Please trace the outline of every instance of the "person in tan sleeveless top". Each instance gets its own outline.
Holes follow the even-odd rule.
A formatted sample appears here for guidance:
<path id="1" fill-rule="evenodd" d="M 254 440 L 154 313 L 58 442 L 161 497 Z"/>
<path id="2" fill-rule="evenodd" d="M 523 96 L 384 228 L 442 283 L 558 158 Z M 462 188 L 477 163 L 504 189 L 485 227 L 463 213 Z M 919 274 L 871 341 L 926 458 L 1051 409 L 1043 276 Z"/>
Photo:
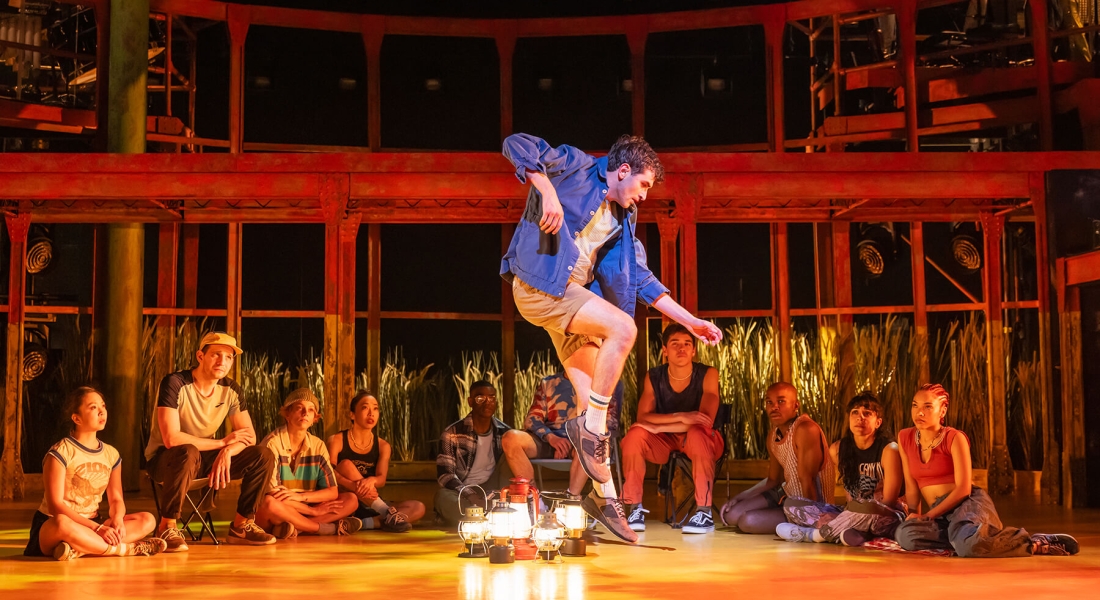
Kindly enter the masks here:
<path id="1" fill-rule="evenodd" d="M 828 445 L 821 427 L 807 415 L 800 415 L 796 389 L 788 382 L 777 382 L 767 389 L 765 406 L 771 425 L 767 441 L 769 456 L 769 475 L 752 487 L 734 497 L 724 505 L 720 515 L 726 525 L 735 527 L 742 533 L 775 534 L 777 525 L 788 522 L 782 506 L 787 497 L 820 502 L 831 502 L 835 475 L 828 454 Z"/>

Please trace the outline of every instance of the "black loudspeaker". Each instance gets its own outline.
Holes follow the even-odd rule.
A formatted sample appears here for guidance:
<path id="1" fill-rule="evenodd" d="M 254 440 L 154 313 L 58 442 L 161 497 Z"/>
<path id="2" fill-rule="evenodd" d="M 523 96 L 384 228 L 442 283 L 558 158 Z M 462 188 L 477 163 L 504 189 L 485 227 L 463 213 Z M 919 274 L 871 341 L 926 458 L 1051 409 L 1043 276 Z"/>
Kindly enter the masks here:
<path id="1" fill-rule="evenodd" d="M 1047 198 L 1048 228 L 1056 257 L 1062 257 L 1091 251 L 1100 248 L 1100 170 L 1064 170 L 1050 172 L 1047 176 Z"/>

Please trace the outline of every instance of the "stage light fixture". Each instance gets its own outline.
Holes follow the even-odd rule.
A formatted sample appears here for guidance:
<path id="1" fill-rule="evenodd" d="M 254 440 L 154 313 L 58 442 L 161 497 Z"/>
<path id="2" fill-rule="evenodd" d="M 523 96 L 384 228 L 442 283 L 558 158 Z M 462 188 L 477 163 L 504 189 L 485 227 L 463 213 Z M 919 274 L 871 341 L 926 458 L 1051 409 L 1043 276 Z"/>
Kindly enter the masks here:
<path id="1" fill-rule="evenodd" d="M 424 83 L 425 89 L 430 92 L 437 92 L 441 90 L 443 86 L 442 80 L 438 78 L 427 78 Z"/>
<path id="2" fill-rule="evenodd" d="M 735 74 L 731 68 L 714 57 L 709 65 L 702 68 L 700 72 L 700 95 L 706 98 L 725 97 L 732 94 Z"/>
<path id="3" fill-rule="evenodd" d="M 554 86 L 554 79 L 549 77 L 542 77 L 537 80 L 537 87 L 540 91 L 547 92 L 552 91 Z"/>
<path id="4" fill-rule="evenodd" d="M 892 223 L 862 223 L 860 227 L 860 239 L 856 247 L 857 258 L 867 278 L 873 279 L 881 276 L 894 261 L 896 257 L 895 233 Z"/>
<path id="5" fill-rule="evenodd" d="M 982 245 L 976 224 L 968 222 L 957 222 L 952 224 L 952 237 L 950 241 L 951 256 L 959 267 L 969 274 L 979 272 L 983 264 Z"/>
<path id="6" fill-rule="evenodd" d="M 23 341 L 23 354 L 21 376 L 23 381 L 31 381 L 42 375 L 45 371 L 48 364 L 49 331 L 48 326 L 43 323 L 28 324 L 25 325 Z"/>
<path id="7" fill-rule="evenodd" d="M 46 270 L 53 263 L 54 249 L 49 229 L 43 226 L 34 226 L 31 231 L 31 235 L 27 245 L 26 270 L 28 274 L 38 274 Z"/>

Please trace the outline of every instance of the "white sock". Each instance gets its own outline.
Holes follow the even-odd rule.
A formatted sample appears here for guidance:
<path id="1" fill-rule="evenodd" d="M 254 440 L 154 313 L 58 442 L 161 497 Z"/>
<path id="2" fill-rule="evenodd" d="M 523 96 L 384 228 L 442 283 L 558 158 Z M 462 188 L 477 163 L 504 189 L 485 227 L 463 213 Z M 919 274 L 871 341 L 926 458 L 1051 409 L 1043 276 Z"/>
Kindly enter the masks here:
<path id="1" fill-rule="evenodd" d="M 336 535 L 337 531 L 336 523 L 323 523 L 319 525 L 319 529 L 316 535 Z"/>
<path id="2" fill-rule="evenodd" d="M 601 484 L 593 481 L 593 485 L 597 486 L 599 495 L 604 498 L 616 498 L 617 494 L 613 480 Z"/>
<path id="3" fill-rule="evenodd" d="M 811 535 L 811 539 L 816 543 L 821 543 L 826 542 L 820 530 L 815 528 Z"/>
<path id="4" fill-rule="evenodd" d="M 585 414 L 585 426 L 590 432 L 603 435 L 607 433 L 607 414 L 610 401 L 610 396 L 602 396 L 594 392 L 590 392 L 588 408 Z"/>
<path id="5" fill-rule="evenodd" d="M 368 507 L 382 515 L 386 515 L 389 511 L 389 506 L 379 497 L 374 500 Z"/>
<path id="6" fill-rule="evenodd" d="M 377 529 L 376 525 L 379 521 L 380 517 L 370 517 L 361 519 L 362 525 L 362 530 L 366 530 Z"/>
<path id="7" fill-rule="evenodd" d="M 131 544 L 122 543 L 117 545 L 108 545 L 107 549 L 101 554 L 104 556 L 127 556 L 132 555 Z"/>

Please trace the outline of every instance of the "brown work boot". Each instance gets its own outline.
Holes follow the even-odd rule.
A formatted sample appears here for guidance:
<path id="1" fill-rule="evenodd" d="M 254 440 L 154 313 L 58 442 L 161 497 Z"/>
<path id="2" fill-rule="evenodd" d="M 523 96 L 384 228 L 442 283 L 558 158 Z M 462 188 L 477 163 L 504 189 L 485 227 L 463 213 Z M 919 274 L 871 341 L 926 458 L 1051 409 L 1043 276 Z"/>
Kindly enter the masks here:
<path id="1" fill-rule="evenodd" d="M 585 416 L 582 414 L 565 422 L 565 428 L 569 441 L 576 450 L 576 454 L 583 469 L 589 478 L 599 483 L 607 483 L 611 478 L 611 472 L 608 464 L 609 446 L 609 434 L 600 435 L 589 431 L 584 424 Z"/>

